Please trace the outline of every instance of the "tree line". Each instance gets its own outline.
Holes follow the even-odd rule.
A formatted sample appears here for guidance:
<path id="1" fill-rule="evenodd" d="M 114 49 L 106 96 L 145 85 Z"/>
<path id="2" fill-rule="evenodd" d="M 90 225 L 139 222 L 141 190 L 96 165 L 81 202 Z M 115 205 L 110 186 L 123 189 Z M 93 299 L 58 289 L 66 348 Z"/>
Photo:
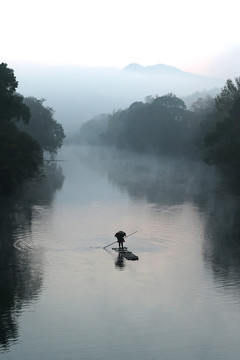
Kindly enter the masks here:
<path id="1" fill-rule="evenodd" d="M 115 111 L 111 114 L 102 115 L 87 122 L 81 126 L 79 140 L 87 142 L 111 145 L 119 148 L 132 150 L 140 152 L 151 152 L 155 154 L 181 156 L 202 159 L 209 164 L 214 164 L 225 170 L 234 174 L 239 173 L 240 145 L 240 77 L 234 80 L 228 79 L 218 95 L 214 98 L 210 96 L 200 98 L 192 104 L 191 108 L 187 109 L 184 101 L 172 93 L 158 97 L 147 96 L 144 102 L 135 102 L 126 109 Z"/>
<path id="2" fill-rule="evenodd" d="M 48 152 L 53 157 L 62 145 L 65 136 L 63 128 L 54 118 L 54 109 L 44 106 L 44 99 L 39 100 L 33 97 L 29 97 L 25 98 L 16 92 L 18 85 L 13 69 L 9 68 L 6 63 L 1 63 L 0 66 L 0 193 L 10 193 L 26 181 L 33 179 L 36 175 L 42 169 L 44 161 L 44 152 Z"/>

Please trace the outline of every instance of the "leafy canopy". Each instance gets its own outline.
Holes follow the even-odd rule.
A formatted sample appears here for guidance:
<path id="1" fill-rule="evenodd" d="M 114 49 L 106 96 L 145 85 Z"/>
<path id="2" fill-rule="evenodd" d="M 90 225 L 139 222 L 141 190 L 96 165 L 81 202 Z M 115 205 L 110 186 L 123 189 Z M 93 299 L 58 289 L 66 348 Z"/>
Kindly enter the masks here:
<path id="1" fill-rule="evenodd" d="M 29 108 L 23 102 L 23 97 L 15 93 L 18 83 L 15 78 L 13 70 L 8 68 L 6 63 L 1 63 L 0 66 L 0 192 L 11 192 L 18 186 L 27 180 L 32 179 L 43 163 L 43 153 L 39 144 L 28 135 L 18 130 L 18 129 L 15 123 L 16 120 L 21 120 L 25 123 L 29 122 L 30 114 Z"/>
<path id="2" fill-rule="evenodd" d="M 30 135 L 34 139 L 39 143 L 43 150 L 48 152 L 51 154 L 55 154 L 60 147 L 62 146 L 65 135 L 62 125 L 57 122 L 54 118 L 54 110 L 50 107 L 45 107 L 44 105 L 45 99 L 41 99 L 39 100 L 33 97 L 28 97 L 24 99 L 24 103 L 29 107 L 31 113 L 31 117 L 29 122 L 26 126 L 22 123 L 19 124 L 19 128 Z"/>
<path id="3" fill-rule="evenodd" d="M 229 79 L 219 95 L 216 99 L 216 125 L 213 131 L 208 134 L 205 139 L 205 143 L 208 149 L 206 160 L 209 164 L 215 164 L 221 167 L 226 168 L 232 167 L 239 172 L 240 158 L 240 78 L 236 78 L 235 83 Z"/>
<path id="4" fill-rule="evenodd" d="M 15 93 L 18 83 L 15 78 L 13 70 L 8 68 L 6 63 L 1 63 L 0 66 L 0 124 L 7 121 L 8 122 L 12 120 L 17 120 L 17 121 L 21 120 L 25 123 L 28 123 L 30 117 L 30 113 L 29 109 L 23 102 L 23 97 L 20 95 Z"/>

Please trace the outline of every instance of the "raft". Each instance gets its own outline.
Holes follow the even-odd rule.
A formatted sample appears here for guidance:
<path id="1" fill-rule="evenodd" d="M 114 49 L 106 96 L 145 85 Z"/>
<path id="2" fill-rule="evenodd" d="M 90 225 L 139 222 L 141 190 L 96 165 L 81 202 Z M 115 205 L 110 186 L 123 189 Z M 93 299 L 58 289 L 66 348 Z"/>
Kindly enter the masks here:
<path id="1" fill-rule="evenodd" d="M 134 261 L 135 260 L 139 260 L 138 256 L 137 256 L 130 251 L 129 252 L 125 246 L 123 249 L 116 248 L 112 248 L 112 250 L 114 250 L 120 254 L 118 255 L 120 255 L 125 258 L 125 259 Z"/>

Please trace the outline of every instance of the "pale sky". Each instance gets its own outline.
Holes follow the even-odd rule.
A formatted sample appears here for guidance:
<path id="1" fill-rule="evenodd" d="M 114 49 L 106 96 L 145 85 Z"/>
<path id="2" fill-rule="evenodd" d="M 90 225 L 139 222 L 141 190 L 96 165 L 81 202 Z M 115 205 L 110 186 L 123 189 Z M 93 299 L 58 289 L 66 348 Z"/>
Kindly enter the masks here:
<path id="1" fill-rule="evenodd" d="M 138 63 L 142 65 L 166 64 L 177 67 L 185 71 L 225 78 L 240 76 L 240 52 L 239 11 L 238 0 L 204 0 L 200 1 L 188 0 L 150 0 L 146 1 L 138 0 L 38 0 L 1 0 L 0 41 L 0 62 L 5 62 L 11 65 L 17 62 L 57 65 L 108 66 L 121 68 L 131 63 Z"/>

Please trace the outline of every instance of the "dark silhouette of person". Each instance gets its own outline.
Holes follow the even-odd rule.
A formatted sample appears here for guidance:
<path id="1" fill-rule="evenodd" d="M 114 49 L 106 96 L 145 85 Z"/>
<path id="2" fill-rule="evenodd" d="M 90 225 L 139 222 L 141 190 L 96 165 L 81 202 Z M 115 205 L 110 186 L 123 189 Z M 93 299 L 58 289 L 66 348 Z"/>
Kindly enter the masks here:
<path id="1" fill-rule="evenodd" d="M 115 236 L 117 239 L 119 246 L 119 250 L 122 249 L 120 250 L 124 250 L 123 243 L 125 242 L 124 238 L 126 235 L 126 233 L 122 231 L 118 231 L 115 235 Z"/>

